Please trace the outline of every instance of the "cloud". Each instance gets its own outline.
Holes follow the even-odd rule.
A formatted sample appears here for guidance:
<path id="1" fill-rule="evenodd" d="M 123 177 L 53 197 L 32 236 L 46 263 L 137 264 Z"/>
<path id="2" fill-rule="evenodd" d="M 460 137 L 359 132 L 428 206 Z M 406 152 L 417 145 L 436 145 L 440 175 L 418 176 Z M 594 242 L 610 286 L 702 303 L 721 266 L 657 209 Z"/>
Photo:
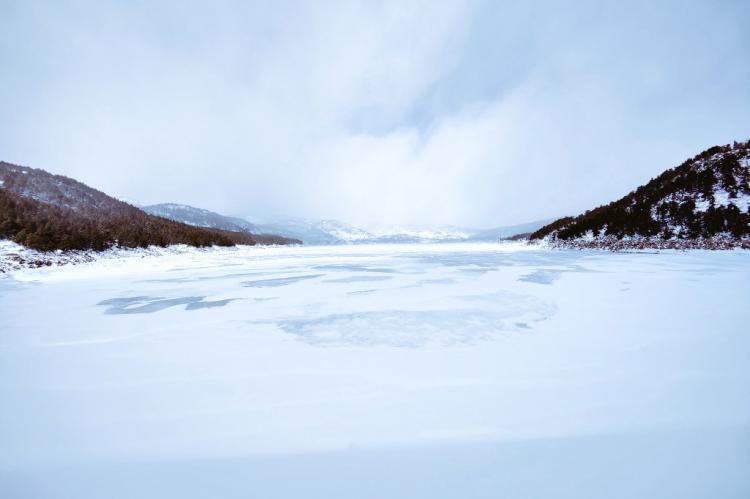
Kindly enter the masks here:
<path id="1" fill-rule="evenodd" d="M 750 42 L 740 20 L 748 9 L 741 3 L 696 3 L 680 9 L 635 2 L 627 7 L 595 3 L 564 10 L 549 2 L 521 6 L 487 2 L 228 2 L 211 5 L 189 2 L 149 4 L 82 2 L 8 2 L 0 18 L 0 55 L 8 74 L 0 82 L 0 143 L 5 159 L 73 176 L 107 192 L 148 202 L 177 201 L 238 215 L 291 215 L 334 218 L 360 222 L 439 223 L 491 226 L 579 211 L 620 195 L 704 147 L 738 138 L 747 133 L 750 99 L 743 85 L 750 73 L 744 62 Z"/>

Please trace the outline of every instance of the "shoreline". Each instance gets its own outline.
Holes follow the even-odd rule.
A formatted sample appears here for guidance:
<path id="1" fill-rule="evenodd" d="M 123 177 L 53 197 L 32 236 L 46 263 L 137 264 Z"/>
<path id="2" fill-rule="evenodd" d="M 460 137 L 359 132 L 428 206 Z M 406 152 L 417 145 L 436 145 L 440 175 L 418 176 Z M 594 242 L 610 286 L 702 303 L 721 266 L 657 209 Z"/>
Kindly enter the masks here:
<path id="1" fill-rule="evenodd" d="M 614 252 L 636 250 L 700 250 L 723 251 L 739 249 L 750 250 L 750 239 L 721 236 L 707 239 L 676 239 L 642 238 L 617 239 L 612 237 L 567 240 L 555 239 L 546 239 L 535 241 L 529 241 L 529 244 L 542 244 L 552 248 L 562 249 L 597 250 L 602 250 Z"/>
<path id="2" fill-rule="evenodd" d="M 19 270 L 66 266 L 121 259 L 144 258 L 195 253 L 206 253 L 218 250 L 236 250 L 244 248 L 262 248 L 282 246 L 283 245 L 248 245 L 196 247 L 187 245 L 153 246 L 142 248 L 132 248 L 114 247 L 103 251 L 87 250 L 56 251 L 44 252 L 28 248 L 8 240 L 0 240 L 0 276 Z"/>

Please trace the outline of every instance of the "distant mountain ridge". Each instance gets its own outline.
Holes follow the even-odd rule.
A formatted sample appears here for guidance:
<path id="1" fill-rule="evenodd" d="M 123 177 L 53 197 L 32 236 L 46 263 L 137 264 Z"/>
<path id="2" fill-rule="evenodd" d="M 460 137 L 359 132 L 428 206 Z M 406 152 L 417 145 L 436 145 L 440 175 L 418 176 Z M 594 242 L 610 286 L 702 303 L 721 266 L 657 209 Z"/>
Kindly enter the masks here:
<path id="1" fill-rule="evenodd" d="M 252 245 L 261 241 L 249 233 L 196 227 L 149 214 L 136 207 L 116 199 L 73 179 L 64 176 L 51 174 L 43 170 L 0 162 L 0 238 L 7 238 L 25 246 L 43 251 L 84 249 L 103 250 L 113 246 L 128 247 L 164 246 L 172 244 L 185 244 L 196 246 L 247 244 Z M 278 237 L 278 244 L 286 240 Z"/>
<path id="2" fill-rule="evenodd" d="M 532 240 L 544 239 L 557 244 L 582 247 L 624 248 L 629 247 L 750 247 L 750 141 L 709 148 L 678 166 L 668 170 L 622 198 L 574 217 L 564 217 L 536 231 L 531 236 Z"/>
<path id="3" fill-rule="evenodd" d="M 311 220 L 295 218 L 287 218 L 266 222 L 253 222 L 258 230 L 277 233 L 303 240 L 307 244 L 361 244 L 394 243 L 474 242 L 496 242 L 523 233 L 530 233 L 549 223 L 552 219 L 490 229 L 476 229 L 444 225 L 382 225 L 361 227 L 335 220 Z"/>
<path id="4" fill-rule="evenodd" d="M 15 227 L 0 234 L 37 249 L 81 249 L 89 245 L 97 250 L 116 244 L 130 246 L 157 245 L 184 242 L 188 244 L 231 244 L 232 240 L 241 244 L 283 244 L 304 242 L 309 244 L 405 243 L 476 241 L 496 241 L 527 230 L 531 226 L 538 228 L 543 222 L 486 230 L 469 229 L 446 225 L 432 226 L 407 225 L 393 226 L 384 225 L 366 229 L 332 219 L 312 220 L 287 218 L 269 223 L 256 223 L 184 204 L 168 203 L 137 207 L 92 188 L 73 179 L 29 167 L 0 163 L 0 190 L 4 190 L 5 197 L 16 195 L 23 206 L 22 211 L 39 211 L 55 219 L 54 225 L 63 226 L 63 220 L 76 220 L 75 226 L 87 219 L 87 229 L 67 227 L 72 236 L 49 239 L 48 235 L 30 237 L 28 228 Z M 195 235 L 188 239 L 162 235 L 151 237 L 149 231 L 163 232 L 165 228 L 156 229 L 155 219 L 166 220 L 196 228 L 209 228 L 214 237 L 198 242 Z M 149 225 L 147 230 L 116 234 L 112 223 L 104 231 L 96 236 L 94 226 L 101 226 L 102 217 L 107 219 L 118 218 L 120 226 Z M 32 221 L 35 232 L 47 222 L 39 224 Z M 42 203 L 39 208 L 24 203 Z M 215 239 L 217 235 L 231 240 Z M 78 215 L 65 214 L 67 210 Z M 81 232 L 88 234 L 79 238 Z"/>
<path id="5" fill-rule="evenodd" d="M 241 218 L 222 215 L 208 210 L 187 205 L 171 203 L 164 203 L 141 207 L 141 209 L 153 215 L 194 226 L 219 230 L 249 234 L 260 244 L 302 244 L 303 241 L 292 236 L 286 237 L 272 233 Z"/>
<path id="6" fill-rule="evenodd" d="M 141 206 L 141 209 L 151 214 L 177 221 L 190 225 L 202 227 L 206 227 L 241 232 L 247 232 L 252 233 L 257 231 L 255 225 L 241 218 L 227 216 L 214 212 L 208 210 L 182 204 L 170 203 L 162 203 L 153 205 Z"/>

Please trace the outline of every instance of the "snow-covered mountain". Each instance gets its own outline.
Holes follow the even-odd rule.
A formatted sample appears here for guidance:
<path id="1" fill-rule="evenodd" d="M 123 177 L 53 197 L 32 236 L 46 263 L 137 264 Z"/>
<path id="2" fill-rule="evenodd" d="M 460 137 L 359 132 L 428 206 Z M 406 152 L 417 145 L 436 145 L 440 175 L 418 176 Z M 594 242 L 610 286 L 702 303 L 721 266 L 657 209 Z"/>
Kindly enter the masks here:
<path id="1" fill-rule="evenodd" d="M 256 219 L 251 219 L 254 226 L 260 232 L 277 234 L 287 237 L 301 240 L 304 244 L 315 245 L 346 244 L 350 239 L 358 234 L 359 229 L 340 222 L 329 220 L 310 220 L 298 218 L 281 218 L 277 219 L 260 221 Z"/>
<path id="2" fill-rule="evenodd" d="M 373 239 L 373 235 L 364 229 L 336 220 L 326 219 L 318 221 L 315 225 L 319 230 L 328 234 L 335 239 L 348 243 L 363 242 Z"/>
<path id="3" fill-rule="evenodd" d="M 466 240 L 470 238 L 474 231 L 470 229 L 448 225 L 373 225 L 366 228 L 376 239 L 403 242 L 428 242 L 455 241 Z"/>
<path id="4" fill-rule="evenodd" d="M 620 199 L 577 216 L 559 219 L 534 233 L 531 239 L 545 239 L 559 243 L 591 247 L 617 247 L 632 246 L 683 247 L 750 246 L 750 141 L 722 146 L 714 146 L 664 173 Z"/>
<path id="5" fill-rule="evenodd" d="M 241 218 L 227 216 L 207 210 L 186 205 L 173 203 L 163 203 L 154 205 L 144 206 L 141 208 L 148 213 L 194 226 L 215 228 L 225 230 L 241 232 L 256 232 L 256 227 L 251 223 Z"/>

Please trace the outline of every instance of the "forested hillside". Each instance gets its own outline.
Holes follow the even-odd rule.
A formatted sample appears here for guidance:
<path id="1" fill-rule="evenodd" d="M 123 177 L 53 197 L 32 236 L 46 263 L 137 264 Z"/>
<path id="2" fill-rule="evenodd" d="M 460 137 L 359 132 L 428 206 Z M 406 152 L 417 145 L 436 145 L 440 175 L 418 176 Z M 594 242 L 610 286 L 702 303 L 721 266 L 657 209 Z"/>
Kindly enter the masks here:
<path id="1" fill-rule="evenodd" d="M 67 177 L 51 174 L 46 171 L 0 162 L 0 238 L 10 239 L 20 244 L 42 251 L 84 249 L 102 250 L 114 246 L 129 247 L 164 246 L 172 244 L 185 244 L 197 246 L 245 244 L 252 245 L 260 241 L 249 233 L 199 228 L 152 215 Z M 288 242 L 282 238 L 272 240 L 265 238 L 262 242 L 280 244 Z"/>
<path id="2" fill-rule="evenodd" d="M 620 199 L 577 216 L 561 218 L 533 233 L 531 239 L 545 239 L 562 242 L 572 241 L 585 246 L 596 246 L 600 243 L 632 239 L 652 241 L 686 241 L 733 240 L 742 245 L 750 236 L 750 141 L 713 147 L 669 170 Z"/>

